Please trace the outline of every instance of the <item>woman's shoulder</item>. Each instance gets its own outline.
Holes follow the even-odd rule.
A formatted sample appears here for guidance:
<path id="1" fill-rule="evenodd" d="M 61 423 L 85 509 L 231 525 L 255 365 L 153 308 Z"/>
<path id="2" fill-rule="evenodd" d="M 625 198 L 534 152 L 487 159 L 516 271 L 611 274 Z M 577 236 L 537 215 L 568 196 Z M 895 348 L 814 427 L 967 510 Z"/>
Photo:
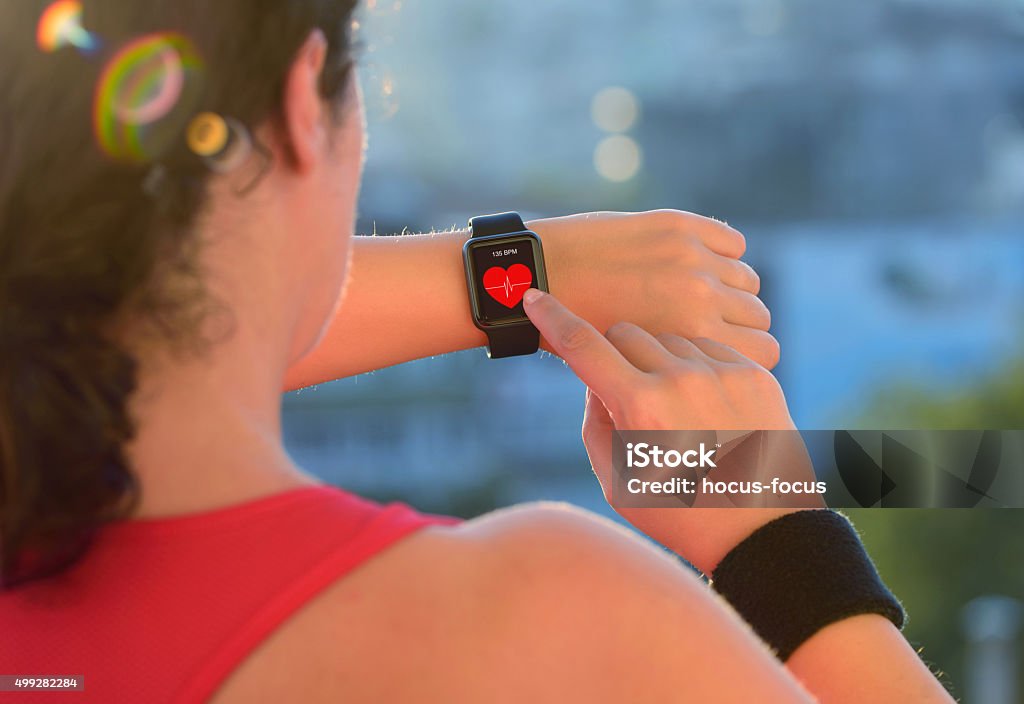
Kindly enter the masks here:
<path id="1" fill-rule="evenodd" d="M 644 605 L 635 599 L 637 587 L 665 572 L 697 589 L 697 580 L 652 546 L 613 522 L 564 504 L 540 503 L 511 507 L 453 525 L 431 525 L 418 530 L 326 589 L 273 633 L 227 680 L 215 699 L 222 704 L 267 696 L 270 690 L 281 698 L 312 702 L 333 701 L 343 693 L 348 701 L 453 700 L 464 698 L 468 688 L 487 687 L 486 679 L 511 677 L 549 667 L 564 647 L 571 645 L 574 659 L 605 658 L 632 644 L 619 623 L 620 637 L 616 642 L 577 627 L 582 620 L 597 628 L 635 615 L 642 622 Z"/>

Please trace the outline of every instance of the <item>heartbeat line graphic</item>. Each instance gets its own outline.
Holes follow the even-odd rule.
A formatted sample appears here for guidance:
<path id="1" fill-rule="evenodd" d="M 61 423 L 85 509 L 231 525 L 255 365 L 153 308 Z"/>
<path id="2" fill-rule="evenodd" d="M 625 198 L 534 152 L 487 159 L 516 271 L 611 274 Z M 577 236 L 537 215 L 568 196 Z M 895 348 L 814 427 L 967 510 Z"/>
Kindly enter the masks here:
<path id="1" fill-rule="evenodd" d="M 533 276 L 529 268 L 521 264 L 516 263 L 511 265 L 507 270 L 499 266 L 492 267 L 485 272 L 481 283 L 489 296 L 508 308 L 513 308 L 521 301 L 525 292 L 532 284 Z"/>
<path id="2" fill-rule="evenodd" d="M 506 274 L 503 284 L 495 286 L 486 286 L 485 290 L 503 290 L 506 298 L 511 298 L 513 292 L 517 286 L 529 287 L 531 283 L 513 283 Z"/>

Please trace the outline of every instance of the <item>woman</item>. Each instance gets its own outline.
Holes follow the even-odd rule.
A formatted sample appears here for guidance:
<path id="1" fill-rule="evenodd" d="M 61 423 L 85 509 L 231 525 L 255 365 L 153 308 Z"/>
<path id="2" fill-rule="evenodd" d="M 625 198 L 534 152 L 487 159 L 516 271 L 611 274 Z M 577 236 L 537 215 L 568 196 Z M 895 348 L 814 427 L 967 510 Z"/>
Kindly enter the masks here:
<path id="1" fill-rule="evenodd" d="M 364 138 L 361 97 L 352 74 L 348 33 L 354 3 L 325 0 L 181 0 L 153 3 L 92 0 L 62 49 L 42 53 L 31 35 L 47 5 L 29 1 L 2 10 L 4 160 L 0 184 L 0 456 L 3 474 L 0 675 L 85 675 L 81 701 L 622 701 L 950 701 L 889 619 L 867 611 L 823 625 L 781 663 L 738 615 L 686 569 L 631 534 L 584 512 L 554 505 L 523 505 L 462 522 L 374 504 L 322 484 L 294 464 L 281 445 L 280 390 L 484 343 L 470 321 L 457 252 L 465 233 L 394 239 L 352 238 Z M 530 292 L 526 309 L 549 345 L 589 386 L 584 438 L 598 479 L 608 482 L 610 428 L 792 428 L 781 392 L 767 371 L 778 355 L 739 234 L 718 222 L 665 210 L 651 214 L 585 216 L 532 223 L 549 252 L 552 295 Z M 747 537 L 785 511 L 622 511 L 641 529 L 710 575 Z M 116 86 L 117 60 L 137 54 L 176 88 L 174 104 L 103 103 L 104 87 Z M 167 89 L 135 80 L 126 94 L 161 98 Z"/>

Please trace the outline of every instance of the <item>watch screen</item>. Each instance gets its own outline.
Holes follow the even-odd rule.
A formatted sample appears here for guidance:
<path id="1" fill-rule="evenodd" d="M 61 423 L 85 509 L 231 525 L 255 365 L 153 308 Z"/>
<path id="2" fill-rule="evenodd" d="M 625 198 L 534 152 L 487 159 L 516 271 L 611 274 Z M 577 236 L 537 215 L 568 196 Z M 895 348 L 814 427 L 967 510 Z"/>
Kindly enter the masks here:
<path id="1" fill-rule="evenodd" d="M 472 248 L 473 273 L 482 322 L 494 323 L 526 318 L 522 303 L 523 294 L 532 286 L 537 287 L 537 276 L 532 238 L 521 238 L 499 243 L 484 243 Z"/>

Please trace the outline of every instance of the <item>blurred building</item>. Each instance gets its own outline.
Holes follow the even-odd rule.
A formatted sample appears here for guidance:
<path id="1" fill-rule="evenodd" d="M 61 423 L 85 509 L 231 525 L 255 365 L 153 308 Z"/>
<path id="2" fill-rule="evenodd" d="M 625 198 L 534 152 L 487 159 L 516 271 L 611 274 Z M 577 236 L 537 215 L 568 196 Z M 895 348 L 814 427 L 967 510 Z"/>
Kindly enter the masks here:
<path id="1" fill-rule="evenodd" d="M 541 4 L 499 0 L 370 0 L 360 30 L 371 136 L 360 231 L 385 233 L 462 224 L 472 214 L 514 207 L 531 215 L 611 208 L 681 207 L 728 219 L 746 232 L 785 355 L 779 372 L 798 423 L 805 427 L 855 426 L 879 389 L 906 382 L 946 389 L 966 385 L 1018 354 L 1024 341 L 1024 241 L 1018 223 L 1024 196 L 1024 4 L 1010 0 L 877 0 L 859 3 L 822 3 L 811 0 L 644 0 L 594 4 L 580 0 Z M 286 401 L 290 445 L 304 462 L 336 480 L 393 491 L 411 480 L 419 497 L 428 486 L 490 487 L 499 501 L 545 491 L 569 496 L 589 480 L 578 434 L 583 392 L 574 377 L 554 360 L 488 363 L 480 352 L 422 362 L 299 393 Z M 636 146 L 636 162 L 626 172 L 598 162 L 595 152 L 610 134 Z M 614 85 L 628 115 L 602 116 L 595 96 Z"/>
<path id="2" fill-rule="evenodd" d="M 481 349 L 416 362 L 288 394 L 285 398 L 284 426 L 286 447 L 300 464 L 324 479 L 370 496 L 415 498 L 417 504 L 453 510 L 461 500 L 478 509 L 537 498 L 569 500 L 602 511 L 600 492 L 590 474 L 579 434 L 585 389 L 557 358 L 489 360 Z"/>
<path id="3" fill-rule="evenodd" d="M 958 389 L 1024 351 L 1024 239 L 1018 231 L 969 233 L 955 228 L 870 228 L 852 226 L 828 230 L 791 227 L 770 237 L 771 264 L 764 270 L 770 288 L 776 335 L 784 341 L 783 361 L 778 370 L 796 423 L 803 428 L 858 427 L 875 391 L 888 385 L 921 384 L 931 389 Z M 580 440 L 584 387 L 556 357 L 488 361 L 481 349 L 411 363 L 289 394 L 285 403 L 286 444 L 299 462 L 326 479 L 366 493 L 414 497 L 443 504 L 447 495 L 485 491 L 480 500 L 501 504 L 532 498 L 566 499 L 600 511 L 604 508 Z"/>
<path id="4" fill-rule="evenodd" d="M 745 232 L 784 353 L 778 371 L 796 421 L 803 428 L 858 427 L 902 385 L 950 395 L 1013 384 L 987 417 L 1003 428 L 1024 384 L 1010 377 L 1010 359 L 1024 359 L 1024 7 L 1022 0 L 869 0 L 845 3 L 810 0 L 636 0 L 536 3 L 507 0 L 368 0 L 359 31 L 371 136 L 358 231 L 388 233 L 463 225 L 470 215 L 515 208 L 531 217 L 604 209 L 684 208 L 725 219 Z M 559 360 L 549 357 L 493 361 L 477 350 L 397 367 L 285 395 L 285 444 L 300 463 L 333 482 L 377 498 L 405 498 L 423 509 L 468 514 L 529 498 L 566 499 L 595 510 L 606 510 L 579 438 L 584 389 Z M 950 614 L 974 597 L 997 590 L 1020 596 L 1020 522 L 1006 511 L 912 512 L 860 511 L 854 516 L 880 569 L 913 613 L 907 636 L 928 644 L 925 657 L 965 683 L 964 647 Z M 915 423 L 898 411 L 895 422 L 904 427 Z"/>
<path id="5" fill-rule="evenodd" d="M 512 0 L 373 3 L 366 22 L 368 96 L 373 124 L 363 212 L 367 230 L 373 221 L 396 229 L 460 223 L 466 213 L 509 206 L 549 214 L 590 209 L 676 206 L 754 225 L 810 219 L 886 220 L 970 214 L 988 218 L 1021 214 L 1024 201 L 1024 6 L 1014 0 L 875 0 L 857 3 L 822 3 L 811 0 L 648 0 L 595 4 L 579 0 L 540 4 Z M 609 84 L 623 87 L 635 94 L 641 114 L 626 136 L 642 150 L 642 167 L 626 183 L 609 183 L 594 170 L 594 151 L 607 135 L 591 120 L 591 99 Z"/>

